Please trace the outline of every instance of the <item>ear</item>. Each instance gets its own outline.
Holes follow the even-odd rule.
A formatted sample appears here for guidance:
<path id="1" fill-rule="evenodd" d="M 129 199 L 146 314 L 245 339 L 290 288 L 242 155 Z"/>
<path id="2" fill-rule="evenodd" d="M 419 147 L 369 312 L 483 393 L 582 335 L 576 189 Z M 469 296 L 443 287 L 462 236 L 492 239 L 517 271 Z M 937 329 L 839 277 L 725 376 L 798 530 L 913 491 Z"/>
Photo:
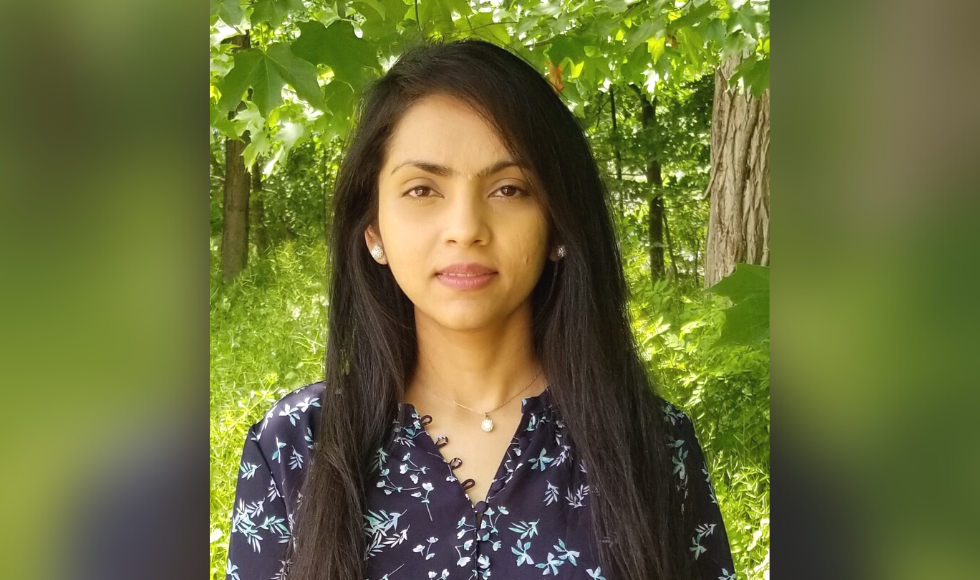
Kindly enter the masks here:
<path id="1" fill-rule="evenodd" d="M 369 254 L 375 246 L 380 246 L 383 250 L 384 246 L 381 237 L 376 231 L 374 225 L 369 225 L 365 231 L 365 241 Z M 387 258 L 384 254 L 381 258 L 376 260 L 378 263 L 387 264 Z"/>

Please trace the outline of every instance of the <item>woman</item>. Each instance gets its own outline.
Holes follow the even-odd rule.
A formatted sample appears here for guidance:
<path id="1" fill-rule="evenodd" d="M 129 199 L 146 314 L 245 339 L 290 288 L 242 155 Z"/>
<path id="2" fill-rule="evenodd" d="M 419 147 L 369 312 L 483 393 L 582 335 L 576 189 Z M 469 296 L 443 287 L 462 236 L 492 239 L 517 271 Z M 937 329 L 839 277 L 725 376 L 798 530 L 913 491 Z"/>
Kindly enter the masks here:
<path id="1" fill-rule="evenodd" d="M 367 580 L 500 578 L 633 579 L 735 578 L 727 537 L 690 418 L 655 395 L 636 352 L 626 307 L 627 290 L 604 189 L 585 134 L 549 83 L 521 58 L 491 44 L 472 40 L 412 49 L 369 89 L 336 186 L 331 244 L 332 271 L 325 381 L 299 389 L 280 400 L 250 431 L 244 447 L 229 549 L 228 575 L 237 579 Z"/>

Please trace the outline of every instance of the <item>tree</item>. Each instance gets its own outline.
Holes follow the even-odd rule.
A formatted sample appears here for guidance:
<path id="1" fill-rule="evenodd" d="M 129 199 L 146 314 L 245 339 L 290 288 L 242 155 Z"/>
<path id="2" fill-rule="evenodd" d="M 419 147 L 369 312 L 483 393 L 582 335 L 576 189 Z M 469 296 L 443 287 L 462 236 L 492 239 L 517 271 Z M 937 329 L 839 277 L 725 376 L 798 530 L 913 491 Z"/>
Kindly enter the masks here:
<path id="1" fill-rule="evenodd" d="M 263 256 L 267 254 L 269 249 L 269 238 L 267 230 L 266 223 L 263 194 L 263 185 L 262 172 L 258 169 L 261 164 L 257 161 L 251 172 L 251 188 L 249 200 L 250 228 L 253 234 L 254 241 L 259 256 Z"/>
<path id="2" fill-rule="evenodd" d="M 654 282 L 663 277 L 665 270 L 664 241 L 665 225 L 662 167 L 658 150 L 650 150 L 648 154 L 647 162 L 644 169 L 648 183 L 653 186 L 649 202 L 648 226 L 650 263 L 651 275 Z M 650 100 L 636 84 L 630 83 L 630 88 L 634 90 L 641 104 L 641 112 L 640 116 L 643 130 L 656 133 L 657 129 L 656 97 Z"/>
<path id="3" fill-rule="evenodd" d="M 710 199 L 710 212 L 706 250 L 705 285 L 710 287 L 733 272 L 737 262 L 769 266 L 769 89 L 765 88 L 757 98 L 748 90 L 741 91 L 729 86 L 734 73 L 747 60 L 739 55 L 733 55 L 717 69 L 712 120 L 711 157 L 711 178 L 704 196 Z"/>
<path id="4" fill-rule="evenodd" d="M 234 278 L 247 265 L 248 251 L 248 236 L 249 224 L 248 216 L 250 179 L 243 160 L 243 154 L 246 144 L 243 140 L 228 138 L 226 142 L 226 154 L 224 187 L 223 222 L 221 252 L 221 261 L 222 277 L 226 282 Z"/>
<path id="5" fill-rule="evenodd" d="M 225 150 L 226 156 L 224 182 L 224 193 L 221 267 L 223 280 L 228 281 L 235 277 L 247 264 L 249 219 L 248 213 L 250 182 L 243 156 L 250 135 L 246 132 L 242 137 L 228 136 L 225 141 Z M 232 37 L 230 43 L 240 50 L 249 46 L 249 36 L 245 34 Z M 239 103 L 235 110 L 228 113 L 228 119 L 234 119 L 238 110 L 244 109 L 244 103 Z"/>

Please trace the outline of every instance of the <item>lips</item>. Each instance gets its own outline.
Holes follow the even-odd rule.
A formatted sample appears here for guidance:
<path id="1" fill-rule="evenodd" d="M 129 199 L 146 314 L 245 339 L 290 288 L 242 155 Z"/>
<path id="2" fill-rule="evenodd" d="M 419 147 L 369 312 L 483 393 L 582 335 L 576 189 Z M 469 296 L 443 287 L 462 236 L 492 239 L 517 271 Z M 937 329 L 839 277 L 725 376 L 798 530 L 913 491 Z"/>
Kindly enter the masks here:
<path id="1" fill-rule="evenodd" d="M 496 271 L 489 267 L 478 263 L 457 263 L 438 270 L 435 274 L 450 277 L 477 277 L 495 273 Z"/>
<path id="2" fill-rule="evenodd" d="M 444 285 L 455 290 L 468 291 L 478 290 L 488 285 L 496 276 L 497 272 L 490 267 L 477 263 L 457 263 L 441 269 L 436 273 L 435 278 Z"/>

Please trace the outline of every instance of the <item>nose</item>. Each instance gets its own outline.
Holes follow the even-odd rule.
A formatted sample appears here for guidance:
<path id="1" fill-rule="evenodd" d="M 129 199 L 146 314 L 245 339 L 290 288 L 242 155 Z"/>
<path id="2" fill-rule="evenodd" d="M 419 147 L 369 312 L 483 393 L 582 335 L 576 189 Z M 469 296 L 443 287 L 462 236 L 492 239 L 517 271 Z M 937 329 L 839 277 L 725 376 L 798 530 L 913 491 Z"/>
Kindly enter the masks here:
<path id="1" fill-rule="evenodd" d="M 478 191 L 475 185 L 466 184 L 458 186 L 458 194 L 451 196 L 449 209 L 444 216 L 444 241 L 448 243 L 456 243 L 462 246 L 479 245 L 485 245 L 490 241 L 489 210 L 481 191 Z"/>

